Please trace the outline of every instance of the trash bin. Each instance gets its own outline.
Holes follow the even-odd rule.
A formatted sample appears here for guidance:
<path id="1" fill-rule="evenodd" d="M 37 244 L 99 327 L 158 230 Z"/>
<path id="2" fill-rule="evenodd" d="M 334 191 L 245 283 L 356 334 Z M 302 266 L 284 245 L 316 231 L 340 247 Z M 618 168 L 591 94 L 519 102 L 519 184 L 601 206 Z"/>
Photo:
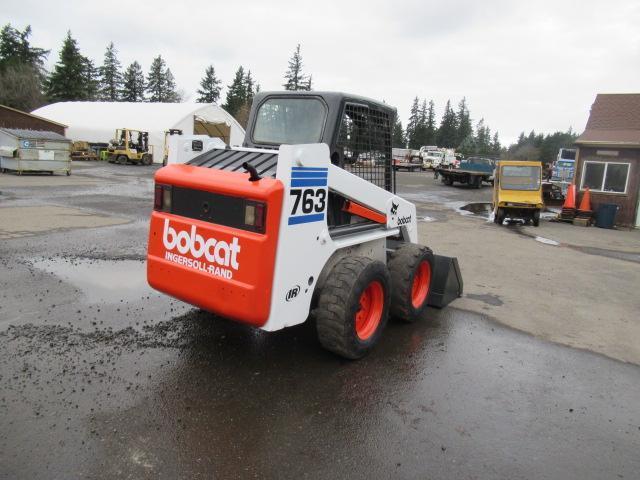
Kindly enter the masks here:
<path id="1" fill-rule="evenodd" d="M 596 220 L 595 224 L 597 227 L 611 229 L 615 226 L 615 219 L 619 206 L 616 204 L 599 204 L 596 214 Z"/>

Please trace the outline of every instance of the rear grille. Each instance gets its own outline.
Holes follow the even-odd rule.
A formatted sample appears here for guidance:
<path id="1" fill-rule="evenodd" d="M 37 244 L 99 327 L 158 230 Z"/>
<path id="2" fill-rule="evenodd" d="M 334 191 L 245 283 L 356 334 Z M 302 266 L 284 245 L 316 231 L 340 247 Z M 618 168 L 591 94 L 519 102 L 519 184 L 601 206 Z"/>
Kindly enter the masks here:
<path id="1" fill-rule="evenodd" d="M 263 228 L 252 225 L 245 224 L 245 210 L 247 203 L 247 199 L 218 194 L 209 192 L 178 187 L 172 187 L 171 213 L 180 216 L 240 229 L 248 231 L 261 232 Z"/>
<path id="2" fill-rule="evenodd" d="M 226 149 L 212 149 L 190 160 L 187 164 L 190 165 L 229 171 L 244 171 L 242 164 L 246 162 L 255 167 L 259 175 L 265 177 L 275 177 L 277 165 L 278 155 L 278 151 L 267 151 L 261 152 Z"/>

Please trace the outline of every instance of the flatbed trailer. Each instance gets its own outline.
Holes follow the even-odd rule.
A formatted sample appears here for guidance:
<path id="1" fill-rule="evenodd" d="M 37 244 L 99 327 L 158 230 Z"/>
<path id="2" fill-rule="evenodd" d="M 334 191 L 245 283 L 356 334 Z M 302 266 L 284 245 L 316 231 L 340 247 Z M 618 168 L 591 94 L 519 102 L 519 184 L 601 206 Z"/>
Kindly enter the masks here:
<path id="1" fill-rule="evenodd" d="M 472 157 L 462 161 L 459 168 L 452 168 L 451 166 L 434 168 L 436 178 L 441 177 L 441 181 L 447 185 L 451 186 L 456 182 L 463 184 L 468 184 L 477 188 L 481 188 L 483 182 L 493 183 L 493 174 L 495 166 L 493 160 L 479 157 Z"/>
<path id="2" fill-rule="evenodd" d="M 477 188 L 481 188 L 483 182 L 487 182 L 491 183 L 491 179 L 492 174 L 484 172 L 480 172 L 469 170 L 444 168 L 440 167 L 434 169 L 435 175 L 441 177 L 441 181 L 447 185 L 452 185 L 456 182 L 463 184 L 468 184 Z"/>

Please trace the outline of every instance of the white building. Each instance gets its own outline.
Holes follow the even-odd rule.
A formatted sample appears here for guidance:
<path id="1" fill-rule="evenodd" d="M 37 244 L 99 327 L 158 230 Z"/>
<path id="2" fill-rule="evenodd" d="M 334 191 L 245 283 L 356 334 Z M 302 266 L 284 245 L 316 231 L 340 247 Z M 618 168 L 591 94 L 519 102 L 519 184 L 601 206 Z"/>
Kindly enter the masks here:
<path id="1" fill-rule="evenodd" d="M 113 140 L 117 128 L 125 128 L 149 132 L 149 144 L 153 145 L 154 162 L 161 163 L 166 154 L 165 145 L 165 132 L 171 129 L 179 129 L 186 135 L 202 134 L 222 139 L 226 144 L 232 146 L 241 145 L 244 138 L 244 129 L 233 117 L 218 105 L 199 103 L 143 103 L 121 102 L 59 102 L 33 110 L 33 114 L 67 125 L 67 137 L 74 141 L 84 141 L 98 143 L 106 143 Z"/>

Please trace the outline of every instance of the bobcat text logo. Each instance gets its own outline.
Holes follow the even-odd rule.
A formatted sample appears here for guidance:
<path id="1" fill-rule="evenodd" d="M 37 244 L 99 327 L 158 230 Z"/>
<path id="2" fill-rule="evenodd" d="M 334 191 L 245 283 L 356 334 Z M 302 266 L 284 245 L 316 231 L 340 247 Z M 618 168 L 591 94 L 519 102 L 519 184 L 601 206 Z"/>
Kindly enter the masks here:
<path id="1" fill-rule="evenodd" d="M 192 224 L 190 233 L 183 231 L 176 232 L 174 228 L 170 226 L 170 220 L 165 218 L 163 237 L 163 244 L 167 250 L 177 249 L 178 252 L 183 255 L 189 253 L 195 259 L 200 259 L 203 255 L 209 263 L 215 263 L 221 266 L 230 267 L 237 271 L 239 267 L 237 256 L 241 249 L 237 237 L 234 237 L 230 244 L 224 241 L 219 241 L 213 238 L 204 239 L 196 230 L 196 226 Z M 189 265 L 201 270 L 200 266 Z"/>
<path id="2" fill-rule="evenodd" d="M 397 222 L 398 226 L 403 225 L 405 225 L 411 223 L 412 217 L 410 214 L 409 216 L 401 217 L 399 217 Z"/>
<path id="3" fill-rule="evenodd" d="M 399 204 L 397 204 L 392 201 L 391 215 L 395 215 L 397 212 Z"/>

